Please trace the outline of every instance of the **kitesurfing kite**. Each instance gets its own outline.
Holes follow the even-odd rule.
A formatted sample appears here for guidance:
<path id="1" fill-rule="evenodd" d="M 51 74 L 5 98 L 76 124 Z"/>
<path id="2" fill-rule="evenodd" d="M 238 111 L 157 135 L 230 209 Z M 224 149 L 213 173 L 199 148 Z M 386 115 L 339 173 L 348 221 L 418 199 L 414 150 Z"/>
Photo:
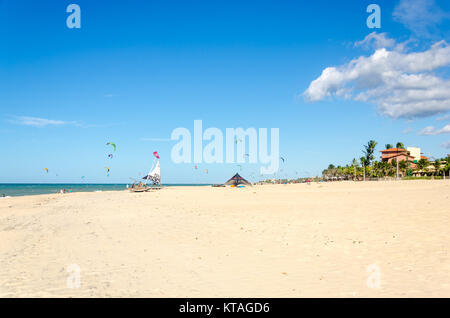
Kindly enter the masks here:
<path id="1" fill-rule="evenodd" d="M 155 152 L 154 150 L 153 155 L 158 159 L 160 159 L 159 155 L 156 150 Z"/>
<path id="2" fill-rule="evenodd" d="M 197 169 L 198 169 L 197 165 L 196 164 L 194 168 Z"/>
<path id="3" fill-rule="evenodd" d="M 48 173 L 49 172 L 48 168 L 44 168 L 44 170 Z"/>
<path id="4" fill-rule="evenodd" d="M 106 143 L 106 145 L 111 145 L 114 149 L 115 152 L 116 150 L 116 144 L 111 142 L 107 142 L 109 143 Z"/>
<path id="5" fill-rule="evenodd" d="M 284 164 L 285 160 L 283 157 L 282 157 L 279 158 L 283 161 Z"/>
<path id="6" fill-rule="evenodd" d="M 110 168 L 109 167 L 105 167 L 105 168 L 107 171 L 108 174 L 110 172 Z"/>
<path id="7" fill-rule="evenodd" d="M 108 158 L 112 159 L 113 158 L 113 154 L 110 154 L 109 153 Z"/>

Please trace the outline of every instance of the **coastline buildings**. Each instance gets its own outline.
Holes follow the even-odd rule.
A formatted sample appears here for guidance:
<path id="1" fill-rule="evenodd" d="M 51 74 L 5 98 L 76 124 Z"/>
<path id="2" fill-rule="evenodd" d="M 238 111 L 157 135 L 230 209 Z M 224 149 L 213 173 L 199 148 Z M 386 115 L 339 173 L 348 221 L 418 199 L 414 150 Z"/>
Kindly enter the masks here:
<path id="1" fill-rule="evenodd" d="M 409 164 L 411 168 L 415 168 L 417 163 L 421 159 L 428 159 L 428 157 L 422 155 L 421 148 L 417 147 L 407 147 L 407 149 L 400 148 L 396 148 L 386 149 L 381 151 L 381 161 L 390 163 L 394 160 L 399 161 L 405 161 Z"/>
<path id="2" fill-rule="evenodd" d="M 413 156 L 409 150 L 401 148 L 390 148 L 392 149 L 387 149 L 380 151 L 381 153 L 381 161 L 391 163 L 394 159 L 398 162 L 403 161 L 405 161 L 409 163 L 411 168 L 415 168 L 417 161 L 420 160 L 420 156 L 418 160 L 417 157 Z M 420 148 L 418 148 L 419 150 L 419 157 L 420 155 Z"/>

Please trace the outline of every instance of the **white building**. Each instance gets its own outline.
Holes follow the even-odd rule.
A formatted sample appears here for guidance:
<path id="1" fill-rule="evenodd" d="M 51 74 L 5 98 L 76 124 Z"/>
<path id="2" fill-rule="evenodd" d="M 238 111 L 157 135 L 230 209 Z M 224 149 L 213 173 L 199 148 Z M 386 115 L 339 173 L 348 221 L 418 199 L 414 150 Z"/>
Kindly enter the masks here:
<path id="1" fill-rule="evenodd" d="M 421 158 L 421 148 L 419 147 L 407 147 L 407 151 L 409 151 L 411 156 L 414 157 L 413 161 L 419 161 Z"/>

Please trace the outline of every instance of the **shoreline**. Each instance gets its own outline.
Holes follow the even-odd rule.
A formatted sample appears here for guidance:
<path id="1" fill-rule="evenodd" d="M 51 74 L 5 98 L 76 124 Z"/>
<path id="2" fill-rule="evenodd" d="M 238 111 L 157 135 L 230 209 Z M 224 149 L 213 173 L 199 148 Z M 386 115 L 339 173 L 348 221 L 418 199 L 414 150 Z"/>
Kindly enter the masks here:
<path id="1" fill-rule="evenodd" d="M 129 190 L 126 187 L 127 184 L 100 184 L 96 183 L 88 184 L 54 183 L 43 183 L 45 184 L 37 183 L 16 183 L 18 184 L 11 183 L 7 184 L 0 184 L 0 199 L 5 197 L 1 196 L 4 194 L 8 197 L 15 197 L 30 196 L 48 194 L 59 194 L 59 191 L 63 189 L 69 190 L 71 191 L 63 194 L 72 193 L 92 192 L 115 191 Z M 168 184 L 162 186 L 167 188 L 178 187 L 191 187 L 211 186 L 208 184 L 200 184 L 196 185 L 192 184 Z M 20 190 L 29 192 L 24 194 L 16 194 Z M 29 188 L 34 188 L 34 190 L 29 190 Z M 35 191 L 37 193 L 28 193 Z M 18 190 L 14 188 L 18 186 Z M 17 192 L 10 192 L 14 190 Z"/>
<path id="2" fill-rule="evenodd" d="M 75 191 L 67 192 L 62 194 L 58 192 L 42 193 L 18 195 L 7 195 L 5 198 L 0 195 L 0 199 L 9 198 L 13 198 L 30 197 L 50 195 L 66 195 L 80 193 L 91 193 L 114 192 L 122 192 L 124 191 L 129 192 L 126 186 L 128 184 L 100 184 L 96 183 L 88 184 L 74 184 L 66 183 L 68 184 L 50 183 L 16 183 L 18 184 L 10 183 L 0 183 L 0 185 L 50 185 L 54 186 L 73 185 L 85 185 L 89 186 L 104 185 L 112 185 L 110 186 L 124 185 L 124 189 L 103 189 L 83 191 Z M 361 181 L 345 180 L 322 182 L 311 182 L 311 184 L 317 184 L 321 185 L 328 184 L 338 184 L 342 183 L 361 184 L 361 185 L 385 182 L 390 183 L 419 182 L 419 183 L 436 182 L 450 182 L 450 179 L 426 179 L 419 178 L 415 179 L 407 179 L 397 180 L 393 179 L 379 180 L 371 180 Z M 168 188 L 172 189 L 175 188 L 189 188 L 208 187 L 212 187 L 212 184 L 168 184 L 162 186 L 163 189 Z M 253 184 L 252 187 L 271 186 L 281 186 L 292 185 L 296 186 L 301 185 L 309 185 L 304 182 L 302 183 L 286 183 L 272 184 L 274 183 Z"/>

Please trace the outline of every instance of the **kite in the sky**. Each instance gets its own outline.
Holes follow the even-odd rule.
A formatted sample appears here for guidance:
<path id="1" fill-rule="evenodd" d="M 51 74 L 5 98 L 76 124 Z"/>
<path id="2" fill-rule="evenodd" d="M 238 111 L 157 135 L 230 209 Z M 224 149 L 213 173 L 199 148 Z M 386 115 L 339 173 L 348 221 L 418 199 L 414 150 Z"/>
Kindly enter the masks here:
<path id="1" fill-rule="evenodd" d="M 197 165 L 196 164 L 194 168 L 197 169 L 198 169 Z"/>
<path id="2" fill-rule="evenodd" d="M 153 155 L 158 159 L 160 159 L 159 155 L 156 150 L 155 152 L 154 150 Z"/>
<path id="3" fill-rule="evenodd" d="M 115 152 L 116 150 L 116 144 L 111 142 L 107 142 L 109 143 L 106 143 L 106 145 L 111 145 L 114 149 Z"/>
<path id="4" fill-rule="evenodd" d="M 44 170 L 48 173 L 49 172 L 48 168 L 44 168 Z"/>
<path id="5" fill-rule="evenodd" d="M 113 158 L 113 154 L 110 154 L 109 153 L 108 158 L 112 159 Z"/>
<path id="6" fill-rule="evenodd" d="M 107 171 L 108 174 L 110 172 L 110 168 L 109 167 L 105 167 L 105 168 Z"/>
<path id="7" fill-rule="evenodd" d="M 284 164 L 285 160 L 283 157 L 282 157 L 279 158 L 283 161 Z"/>

